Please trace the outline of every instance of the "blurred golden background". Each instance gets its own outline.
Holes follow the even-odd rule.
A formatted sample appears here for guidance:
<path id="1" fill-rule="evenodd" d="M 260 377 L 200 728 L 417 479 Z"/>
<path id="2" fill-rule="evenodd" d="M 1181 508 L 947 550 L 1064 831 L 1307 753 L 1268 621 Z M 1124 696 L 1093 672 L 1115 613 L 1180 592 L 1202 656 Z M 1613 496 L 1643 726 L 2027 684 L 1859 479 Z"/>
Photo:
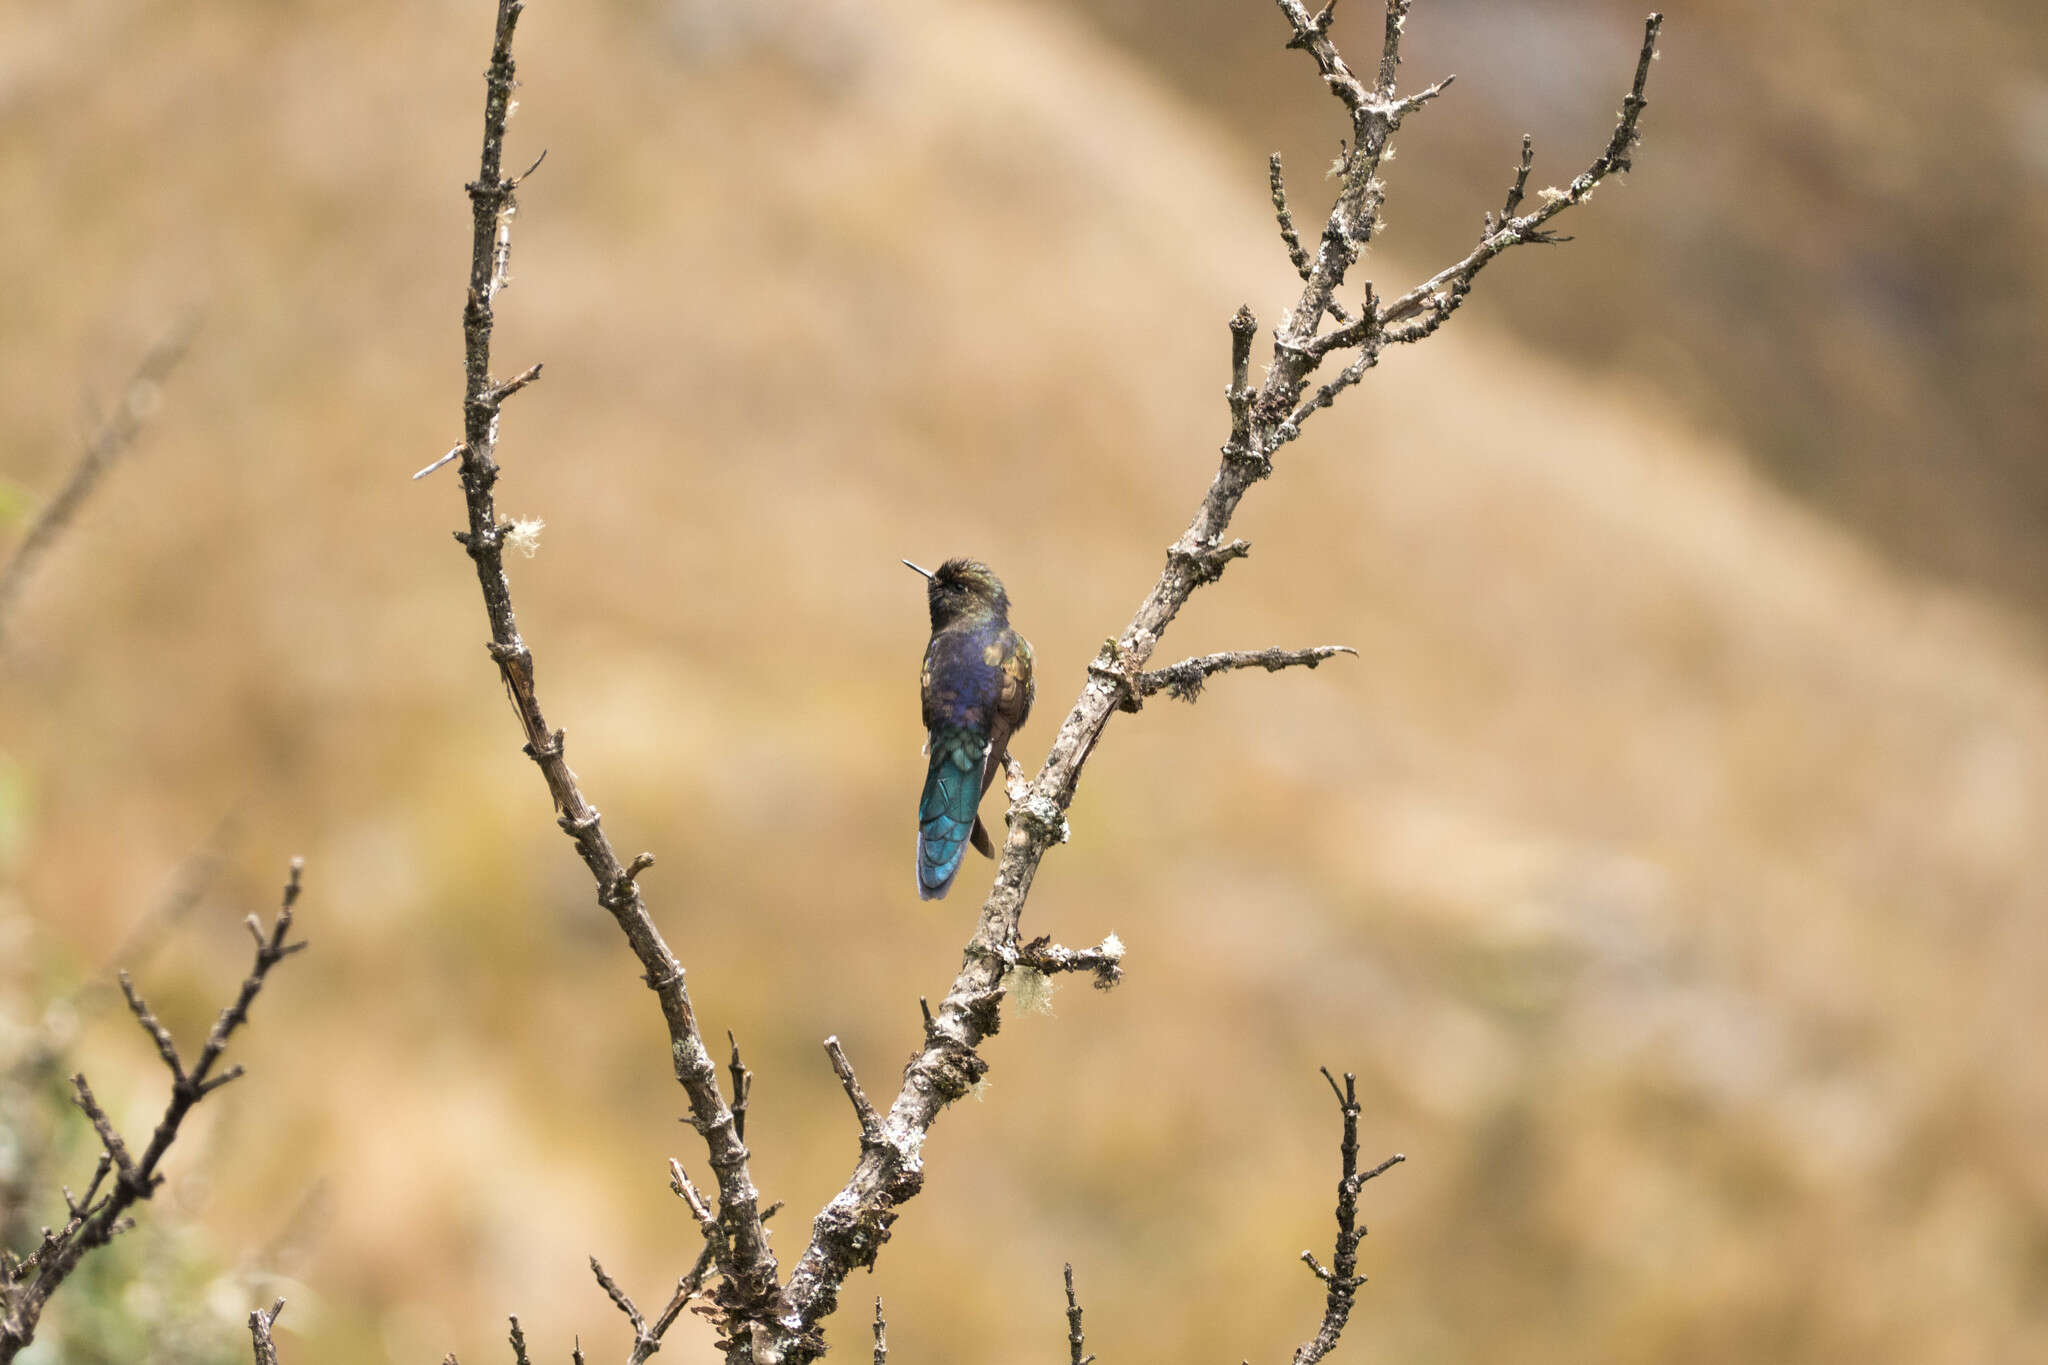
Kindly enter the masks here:
<path id="1" fill-rule="evenodd" d="M 1127 984 L 1105 997 L 1075 984 L 991 1042 L 992 1084 L 934 1131 L 927 1186 L 832 1330 L 841 1349 L 865 1351 L 868 1295 L 888 1297 L 894 1360 L 1043 1363 L 1063 1353 L 1059 1265 L 1072 1259 L 1101 1359 L 1283 1360 L 1321 1312 L 1300 1249 L 1327 1250 L 1338 1119 L 1316 1065 L 1360 1073 L 1366 1154 L 1410 1157 L 1366 1192 L 1365 1287 L 1343 1358 L 1415 1362 L 2012 1362 L 2048 1359 L 2048 948 L 2040 826 L 2048 803 L 2047 389 L 2048 11 L 2026 0 L 1780 6 L 1716 0 L 1672 10 L 1634 177 L 1570 216 L 1571 246 L 1509 255 L 1453 324 L 1315 421 L 1237 519 L 1255 555 L 1197 598 L 1159 654 L 1341 640 L 1361 654 L 1311 673 L 1242 676 L 1114 723 L 1027 913 L 1026 931 L 1129 944 Z M 539 1358 L 619 1358 L 628 1338 L 584 1258 L 658 1305 L 699 1244 L 662 1163 L 700 1163 L 653 1004 L 550 814 L 490 665 L 453 472 L 408 480 L 459 435 L 461 305 L 488 0 L 363 3 L 0 3 L 0 414 L 14 522 L 61 481 L 98 397 L 190 306 L 205 323 L 144 438 L 28 588 L 0 662 L 0 1058 L 56 1036 L 133 1135 L 163 1104 L 161 1067 L 128 1018 L 64 1005 L 212 840 L 223 870 L 139 976 L 172 1027 L 196 1040 L 247 967 L 242 915 L 272 906 L 289 854 L 307 856 L 306 955 L 279 971 L 236 1050 L 252 1075 L 199 1113 L 140 1232 L 52 1311 L 36 1360 L 245 1359 L 247 1308 L 282 1291 L 289 1362 L 504 1360 L 503 1315 L 519 1312 Z M 548 526 L 512 579 L 549 715 L 621 850 L 659 853 L 644 881 L 713 1037 L 736 1030 L 758 1075 L 749 1135 L 785 1265 L 854 1158 L 857 1133 L 819 1044 L 837 1032 L 873 1092 L 891 1093 L 926 994 L 951 980 L 985 863 L 933 908 L 911 889 L 923 596 L 897 559 L 976 553 L 1003 573 L 1039 657 L 1040 709 L 1016 748 L 1040 754 L 1098 643 L 1125 623 L 1215 466 L 1231 309 L 1249 300 L 1270 325 L 1294 293 L 1266 202 L 1265 154 L 1288 153 L 1298 216 L 1313 224 L 1342 121 L 1267 0 L 535 1 L 522 24 L 509 162 L 549 157 L 523 196 L 496 349 L 500 371 L 548 365 L 506 415 L 500 509 Z M 1530 130 L 1541 184 L 1567 180 L 1605 139 L 1639 44 L 1641 10 L 1605 0 L 1418 0 L 1405 72 L 1461 80 L 1400 135 L 1384 237 L 1359 274 L 1402 289 L 1465 250 Z M 77 1186 L 90 1145 L 54 1099 L 0 1153 L 18 1171 L 30 1136 Z M 1369 51 L 1376 7 L 1353 0 L 1337 36 Z M 694 1321 L 667 1355 L 714 1358 Z"/>

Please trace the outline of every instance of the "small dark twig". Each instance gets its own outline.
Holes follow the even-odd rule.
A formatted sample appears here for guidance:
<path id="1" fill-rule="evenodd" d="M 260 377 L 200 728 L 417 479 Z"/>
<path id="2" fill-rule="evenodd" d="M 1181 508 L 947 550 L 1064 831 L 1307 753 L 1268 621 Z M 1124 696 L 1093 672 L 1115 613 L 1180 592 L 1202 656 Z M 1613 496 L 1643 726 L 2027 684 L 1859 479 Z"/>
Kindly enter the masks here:
<path id="1" fill-rule="evenodd" d="M 836 1036 L 826 1038 L 824 1045 L 833 1068 L 854 1109 L 861 1129 L 863 1146 L 881 1144 L 883 1135 L 880 1117 L 859 1084 L 849 1059 Z"/>
<path id="2" fill-rule="evenodd" d="M 1290 260 L 1303 280 L 1307 281 L 1313 273 L 1313 263 L 1299 236 L 1287 199 L 1281 153 L 1273 152 L 1269 159 L 1269 183 L 1279 229 Z M 1352 319 L 1344 306 L 1333 299 L 1329 311 L 1342 324 Z M 1316 16 L 1316 22 L 1326 30 L 1332 4 Z"/>
<path id="3" fill-rule="evenodd" d="M 887 1356 L 886 1325 L 882 1298 L 878 1296 L 875 1302 L 875 1309 L 873 1323 L 873 1365 L 886 1365 Z"/>
<path id="4" fill-rule="evenodd" d="M 278 1358 L 272 1335 L 273 1329 L 285 1306 L 285 1300 L 279 1297 L 267 1312 L 259 1308 L 251 1311 L 248 1320 L 256 1365 L 278 1365 Z M 522 1348 L 521 1365 L 527 1365 Z M 515 1318 L 514 1333 L 517 1342 L 517 1327 Z"/>
<path id="5" fill-rule="evenodd" d="M 121 970 L 116 978 L 131 1011 L 147 1034 L 152 1038 L 161 1058 L 172 1075 L 174 1085 L 185 1085 L 187 1079 L 171 1036 L 137 992 L 128 973 Z"/>
<path id="6" fill-rule="evenodd" d="M 1362 1186 L 1405 1159 L 1398 1153 L 1365 1173 L 1358 1170 L 1358 1121 L 1361 1111 L 1356 1095 L 1355 1075 L 1346 1072 L 1341 1089 L 1326 1066 L 1321 1072 L 1338 1099 L 1343 1125 L 1340 1152 L 1342 1170 L 1337 1191 L 1336 1212 L 1337 1232 L 1331 1265 L 1326 1269 L 1308 1249 L 1300 1257 L 1319 1281 L 1327 1286 L 1324 1316 L 1314 1337 L 1296 1349 L 1293 1365 L 1315 1365 L 1337 1345 L 1352 1311 L 1357 1290 L 1367 1279 L 1357 1273 L 1357 1248 L 1367 1232 L 1356 1220 L 1358 1196 Z"/>
<path id="7" fill-rule="evenodd" d="M 1526 194 L 1527 183 L 1533 167 L 1533 135 L 1523 134 L 1521 146 L 1521 153 L 1515 177 L 1505 197 L 1503 208 L 1497 219 L 1489 217 L 1484 234 L 1490 236 L 1503 224 L 1515 217 Z"/>
<path id="8" fill-rule="evenodd" d="M 730 1053 L 728 1066 L 732 1083 L 733 1098 L 730 1106 L 733 1118 L 735 1136 L 744 1141 L 746 1115 L 750 1102 L 753 1074 L 742 1062 L 741 1054 L 734 1034 L 728 1029 Z"/>
<path id="9" fill-rule="evenodd" d="M 515 1359 L 515 1365 L 531 1365 L 524 1335 L 516 1315 L 511 1315 L 510 1320 L 509 1342 Z"/>
<path id="10" fill-rule="evenodd" d="M 701 1292 L 703 1284 L 715 1264 L 714 1246 L 707 1240 L 691 1270 L 678 1280 L 670 1299 L 646 1333 L 636 1340 L 634 1349 L 629 1358 L 629 1365 L 640 1365 L 658 1350 L 662 1339 L 690 1302 Z"/>
<path id="11" fill-rule="evenodd" d="M 647 1323 L 637 1307 L 606 1271 L 596 1257 L 589 1257 L 590 1267 L 598 1283 L 618 1309 L 626 1316 L 635 1334 L 636 1341 L 647 1337 Z"/>
<path id="12" fill-rule="evenodd" d="M 1066 1312 L 1069 1329 L 1070 1365 L 1089 1365 L 1097 1358 L 1092 1354 L 1084 1355 L 1085 1343 L 1082 1322 L 1083 1312 L 1077 1300 L 1072 1263 L 1067 1263 L 1064 1268 L 1064 1281 L 1067 1306 Z"/>

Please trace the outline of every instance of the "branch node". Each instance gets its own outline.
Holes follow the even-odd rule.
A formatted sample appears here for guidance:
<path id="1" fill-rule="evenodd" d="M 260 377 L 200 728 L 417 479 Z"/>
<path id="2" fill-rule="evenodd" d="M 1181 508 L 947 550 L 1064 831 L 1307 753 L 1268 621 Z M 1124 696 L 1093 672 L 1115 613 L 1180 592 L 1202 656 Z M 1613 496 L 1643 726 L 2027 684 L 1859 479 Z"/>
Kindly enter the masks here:
<path id="1" fill-rule="evenodd" d="M 1130 713 L 1137 713 L 1142 705 L 1142 695 L 1135 684 L 1126 660 L 1125 652 L 1115 639 L 1106 639 L 1097 655 L 1087 667 L 1088 674 L 1109 684 L 1117 694 L 1117 709 Z"/>
<path id="2" fill-rule="evenodd" d="M 1228 544 L 1188 546 L 1178 543 L 1167 549 L 1169 565 L 1179 565 L 1192 578 L 1191 588 L 1205 586 L 1220 580 L 1227 565 L 1234 560 L 1248 556 L 1251 548 L 1249 541 L 1234 538 Z"/>

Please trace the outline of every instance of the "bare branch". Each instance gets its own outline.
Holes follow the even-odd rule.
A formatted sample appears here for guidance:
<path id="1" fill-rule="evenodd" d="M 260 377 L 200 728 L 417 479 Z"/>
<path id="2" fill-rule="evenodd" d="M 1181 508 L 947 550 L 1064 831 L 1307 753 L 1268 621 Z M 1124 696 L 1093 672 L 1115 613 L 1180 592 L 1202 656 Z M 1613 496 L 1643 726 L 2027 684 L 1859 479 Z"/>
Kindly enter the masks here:
<path id="1" fill-rule="evenodd" d="M 72 1076 L 75 1101 L 93 1127 L 101 1142 L 107 1161 L 111 1163 L 120 1187 L 134 1187 L 134 1195 L 139 1196 L 148 1192 L 127 1147 L 98 1103 L 83 1073 Z M 74 1221 L 82 1215 L 73 1204 Z"/>
<path id="2" fill-rule="evenodd" d="M 837 1037 L 833 1036 L 826 1039 L 824 1045 L 834 1070 L 854 1109 L 861 1129 L 863 1146 L 878 1144 L 882 1141 L 881 1123 L 876 1111 L 859 1084 L 852 1067 Z"/>
<path id="3" fill-rule="evenodd" d="M 687 1204 L 705 1239 L 705 1243 L 691 1269 L 678 1279 L 669 1300 L 651 1324 L 637 1332 L 634 1347 L 628 1359 L 628 1365 L 640 1365 L 659 1350 L 663 1339 L 686 1307 L 702 1293 L 704 1284 L 718 1265 L 725 1234 L 714 1212 L 678 1161 L 671 1159 L 669 1163 L 671 1188 Z M 770 1221 L 782 1206 L 777 1202 L 761 1212 L 763 1224 Z"/>
<path id="4" fill-rule="evenodd" d="M 1533 136 L 1525 133 L 1522 139 L 1520 160 L 1517 166 L 1515 178 L 1508 191 L 1498 219 L 1489 214 L 1485 221 L 1483 235 L 1491 235 L 1504 223 L 1514 218 L 1525 196 L 1529 177 L 1533 168 Z"/>
<path id="5" fill-rule="evenodd" d="M 595 1256 L 589 1257 L 589 1265 L 598 1283 L 618 1309 L 626 1316 L 638 1340 L 647 1338 L 647 1325 L 641 1313 L 631 1300 L 604 1269 Z"/>
<path id="6" fill-rule="evenodd" d="M 1341 1168 L 1335 1212 L 1337 1228 L 1332 1264 L 1326 1270 L 1311 1252 L 1304 1249 L 1300 1258 L 1327 1288 L 1324 1314 L 1316 1335 L 1298 1348 L 1293 1357 L 1294 1365 L 1315 1365 L 1336 1346 L 1348 1322 L 1358 1288 L 1367 1280 L 1356 1272 L 1358 1246 L 1367 1232 L 1356 1220 L 1358 1194 L 1363 1185 L 1405 1159 L 1397 1154 L 1364 1173 L 1358 1170 L 1358 1120 L 1361 1110 L 1356 1097 L 1355 1075 L 1346 1073 L 1341 1089 L 1327 1068 L 1321 1070 L 1337 1097 L 1342 1115 Z"/>
<path id="7" fill-rule="evenodd" d="M 7 619 L 27 580 L 90 496 L 103 475 L 131 448 L 158 404 L 161 386 L 185 355 L 198 325 L 196 314 L 179 322 L 144 354 L 111 411 L 96 425 L 64 485 L 42 510 L 4 565 L 0 565 L 0 648 L 5 648 Z"/>
<path id="8" fill-rule="evenodd" d="M 49 1008 L 23 1048 L 0 1075 L 0 1126 L 9 1125 L 5 1109 L 43 1092 L 63 1073 L 65 1056 L 80 1027 L 120 996 L 118 974 L 123 965 L 131 969 L 146 965 L 209 891 L 223 859 L 222 849 L 235 824 L 232 814 L 220 821 L 204 845 L 181 864 L 162 895 L 140 915 L 100 971 L 79 985 L 68 997 L 68 1009 Z M 0 1174 L 0 1247 L 26 1244 L 33 1234 L 29 1203 L 46 1189 L 47 1137 L 40 1124 L 15 1123 L 13 1169 Z"/>
<path id="9" fill-rule="evenodd" d="M 272 1335 L 273 1329 L 285 1306 L 285 1300 L 278 1297 L 267 1312 L 259 1308 L 251 1311 L 248 1321 L 256 1365 L 278 1365 L 278 1358 Z M 517 1328 L 515 1318 L 514 1331 L 516 1340 Z M 522 1353 L 521 1365 L 526 1364 Z"/>
<path id="10" fill-rule="evenodd" d="M 1072 1265 L 1068 1262 L 1064 1267 L 1064 1281 L 1069 1329 L 1070 1365 L 1089 1365 L 1097 1358 L 1092 1354 L 1084 1355 L 1085 1341 L 1082 1324 L 1083 1313 L 1077 1299 Z"/>
<path id="11" fill-rule="evenodd" d="M 723 1331 L 763 1313 L 778 1291 L 777 1264 L 767 1241 L 739 1125 L 724 1099 L 679 964 L 648 912 L 636 879 L 652 858 L 622 863 L 564 757 L 562 731 L 549 728 L 536 696 L 533 654 L 518 632 L 502 551 L 510 526 L 499 521 L 493 493 L 501 472 L 495 458 L 500 408 L 504 400 L 539 374 L 538 365 L 501 384 L 491 378 L 492 303 L 507 281 L 515 192 L 522 177 L 506 177 L 503 170 L 505 131 L 515 76 L 512 46 L 521 0 L 499 0 L 487 88 L 478 176 L 467 186 L 473 209 L 472 256 L 464 314 L 465 388 L 460 468 L 468 526 L 457 537 L 474 563 L 491 631 L 490 651 L 526 735 L 525 747 L 547 784 L 560 824 L 594 878 L 598 902 L 617 921 L 659 1002 L 670 1036 L 674 1073 L 690 1102 L 693 1124 L 703 1135 L 719 1190 L 723 1280 L 718 1291 Z"/>
<path id="12" fill-rule="evenodd" d="M 1121 940 L 1112 932 L 1095 948 L 1076 951 L 1052 943 L 1048 936 L 1039 937 L 1017 951 L 1017 965 L 1050 976 L 1061 973 L 1087 971 L 1095 973 L 1095 987 L 1107 991 L 1122 982 L 1125 948 Z"/>
<path id="13" fill-rule="evenodd" d="M 886 1328 L 882 1299 L 878 1296 L 875 1302 L 875 1310 L 873 1324 L 873 1365 L 886 1365 L 887 1355 Z"/>
<path id="14" fill-rule="evenodd" d="M 1310 279 L 1313 269 L 1311 259 L 1302 243 L 1288 204 L 1285 186 L 1282 155 L 1275 151 L 1269 158 L 1269 182 L 1279 230 L 1290 259 L 1303 281 Z M 1341 323 L 1351 321 L 1348 311 L 1340 302 L 1332 300 L 1329 311 Z M 1316 17 L 1319 23 L 1327 20 L 1333 4 Z"/>
<path id="15" fill-rule="evenodd" d="M 1638 123 L 1647 104 L 1645 89 L 1664 15 L 1653 12 L 1647 19 L 1634 80 L 1609 143 L 1586 171 L 1575 177 L 1565 189 L 1543 191 L 1544 202 L 1531 213 L 1517 218 L 1512 211 L 1521 204 L 1533 147 L 1525 136 L 1522 166 L 1507 201 L 1507 213 L 1465 258 L 1431 277 L 1382 310 L 1377 323 L 1389 342 L 1404 343 L 1425 339 L 1460 306 L 1480 271 L 1492 260 L 1515 245 L 1562 240 L 1542 230 L 1556 216 L 1591 197 L 1592 192 L 1612 174 L 1631 170 L 1633 150 L 1640 138 Z M 1333 342 L 1344 333 L 1334 333 L 1324 341 Z M 1417 319 L 1406 328 L 1394 325 Z"/>
<path id="16" fill-rule="evenodd" d="M 678 1280 L 671 1297 L 647 1332 L 637 1340 L 628 1365 L 640 1365 L 658 1350 L 662 1339 L 689 1303 L 701 1292 L 703 1283 L 715 1265 L 714 1248 L 708 1240 L 691 1270 Z"/>
<path id="17" fill-rule="evenodd" d="M 235 1001 L 221 1015 L 190 1072 L 181 1069 L 175 1045 L 124 976 L 124 987 L 133 1010 L 174 1076 L 170 1099 L 146 1149 L 135 1158 L 102 1108 L 82 1074 L 72 1077 L 76 1100 L 100 1139 L 104 1155 L 83 1200 L 66 1198 L 72 1217 L 61 1232 L 47 1232 L 34 1254 L 11 1267 L 0 1283 L 0 1365 L 8 1365 L 32 1340 L 44 1306 L 84 1257 L 133 1225 L 127 1214 L 135 1203 L 150 1198 L 164 1180 L 158 1168 L 190 1110 L 211 1093 L 243 1073 L 238 1066 L 212 1078 L 211 1073 L 233 1032 L 245 1021 L 273 966 L 306 945 L 287 941 L 301 885 L 302 860 L 294 859 L 272 934 L 258 942 L 254 964 Z M 115 1179 L 103 1194 L 100 1187 L 110 1171 Z"/>
<path id="18" fill-rule="evenodd" d="M 128 973 L 122 970 L 118 975 L 119 986 L 132 1012 L 147 1034 L 151 1037 L 175 1084 L 184 1085 L 187 1079 L 171 1036 L 137 992 Z"/>
<path id="19" fill-rule="evenodd" d="M 1219 672 L 1256 667 L 1275 672 L 1291 667 L 1315 668 L 1323 661 L 1341 654 L 1356 655 L 1356 650 L 1346 646 L 1321 646 L 1298 650 L 1286 650 L 1275 647 L 1259 651 L 1232 651 L 1191 658 L 1164 669 L 1139 674 L 1131 681 L 1140 696 L 1149 696 L 1163 690 L 1176 700 L 1192 702 L 1199 696 L 1208 678 Z"/>

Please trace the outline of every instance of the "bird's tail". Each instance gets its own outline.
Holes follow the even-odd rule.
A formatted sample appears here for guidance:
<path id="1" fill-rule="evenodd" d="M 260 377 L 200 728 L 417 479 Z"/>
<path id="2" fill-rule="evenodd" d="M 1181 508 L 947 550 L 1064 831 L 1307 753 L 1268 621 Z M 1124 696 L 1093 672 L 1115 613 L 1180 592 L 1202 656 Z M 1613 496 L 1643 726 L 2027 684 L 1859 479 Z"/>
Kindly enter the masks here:
<path id="1" fill-rule="evenodd" d="M 977 817 L 977 810 L 983 789 L 984 762 L 990 739 L 964 727 L 937 727 L 930 732 L 930 763 L 919 806 L 919 832 L 917 846 L 917 875 L 920 898 L 928 900 L 945 896 L 958 872 Z"/>

